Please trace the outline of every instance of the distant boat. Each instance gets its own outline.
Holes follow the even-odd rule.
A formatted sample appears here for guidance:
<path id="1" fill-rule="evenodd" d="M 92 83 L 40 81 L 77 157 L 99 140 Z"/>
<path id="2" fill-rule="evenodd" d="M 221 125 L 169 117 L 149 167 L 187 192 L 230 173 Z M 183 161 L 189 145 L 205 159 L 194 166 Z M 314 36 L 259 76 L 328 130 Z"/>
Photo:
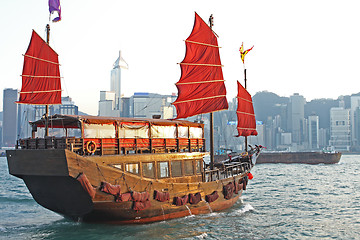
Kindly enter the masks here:
<path id="1" fill-rule="evenodd" d="M 33 131 L 32 137 L 18 140 L 17 149 L 7 151 L 7 157 L 10 174 L 23 179 L 34 199 L 44 207 L 72 219 L 90 222 L 123 223 L 144 223 L 218 211 L 231 207 L 239 198 L 246 187 L 248 175 L 253 166 L 252 159 L 258 155 L 262 148 L 258 147 L 235 157 L 221 166 L 215 166 L 213 159 L 208 167 L 203 160 L 208 154 L 205 149 L 204 124 L 180 120 L 144 119 L 62 115 L 54 115 L 40 119 L 31 123 Z M 179 95 L 174 104 L 177 109 L 177 117 L 180 118 L 227 109 L 226 92 L 222 72 L 217 40 L 211 28 L 195 13 L 195 24 L 192 32 L 186 41 L 186 56 L 181 64 L 182 74 L 177 84 Z M 58 103 L 51 97 L 59 93 L 59 85 L 51 86 L 52 81 L 59 79 L 57 72 L 58 62 L 47 57 L 54 52 L 34 31 L 29 49 L 34 47 L 34 51 L 25 55 L 25 65 L 29 57 L 33 62 L 28 77 L 30 81 L 23 81 L 20 103 L 43 104 L 42 99 L 50 100 L 46 104 Z M 58 135 L 41 137 L 38 129 L 52 129 Z M 244 136 L 255 132 L 240 126 Z M 245 91 L 242 99 L 250 97 Z M 47 63 L 42 67 L 37 67 L 42 63 Z M 253 119 L 248 117 L 247 124 Z M 40 84 L 46 77 L 46 82 Z"/>
<path id="2" fill-rule="evenodd" d="M 339 152 L 263 152 L 257 159 L 257 164 L 266 163 L 285 163 L 289 164 L 293 163 L 312 164 L 335 164 L 339 162 L 342 154 Z"/>

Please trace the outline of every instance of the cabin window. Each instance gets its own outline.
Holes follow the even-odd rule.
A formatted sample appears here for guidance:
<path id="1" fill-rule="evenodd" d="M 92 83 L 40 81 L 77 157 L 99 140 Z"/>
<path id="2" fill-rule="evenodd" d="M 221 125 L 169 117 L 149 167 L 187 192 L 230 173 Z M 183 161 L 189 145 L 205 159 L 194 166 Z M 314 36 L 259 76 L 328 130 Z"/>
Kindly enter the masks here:
<path id="1" fill-rule="evenodd" d="M 178 137 L 181 138 L 188 138 L 189 136 L 188 131 L 189 133 L 188 129 L 189 131 L 188 127 L 180 126 L 178 126 Z"/>
<path id="2" fill-rule="evenodd" d="M 190 127 L 190 138 L 202 138 L 203 133 L 203 129 L 199 127 Z"/>
<path id="3" fill-rule="evenodd" d="M 87 138 L 115 138 L 116 133 L 115 130 L 115 126 L 112 124 L 88 124 L 84 123 L 84 137 Z"/>
<path id="4" fill-rule="evenodd" d="M 182 167 L 181 165 L 182 161 L 172 161 L 171 164 L 171 169 L 172 177 L 181 177 L 182 175 Z"/>
<path id="5" fill-rule="evenodd" d="M 185 175 L 193 175 L 194 173 L 193 165 L 193 161 L 191 160 L 185 160 L 184 163 L 184 167 Z"/>
<path id="6" fill-rule="evenodd" d="M 201 173 L 201 160 L 197 160 L 196 163 L 196 173 L 199 174 Z"/>
<path id="7" fill-rule="evenodd" d="M 158 178 L 162 178 L 169 177 L 169 167 L 168 162 L 158 162 Z"/>
<path id="8" fill-rule="evenodd" d="M 147 124 L 145 123 L 136 122 L 132 123 L 127 123 L 123 122 L 119 127 L 119 137 L 122 138 L 147 138 L 149 137 L 148 132 L 149 132 L 149 128 Z"/>
<path id="9" fill-rule="evenodd" d="M 151 128 L 151 134 L 152 138 L 176 138 L 176 126 L 162 126 L 152 125 Z"/>
<path id="10" fill-rule="evenodd" d="M 113 165 L 116 169 L 117 168 L 121 170 L 123 170 L 122 164 L 115 164 Z"/>
<path id="11" fill-rule="evenodd" d="M 143 176 L 146 177 L 151 178 L 155 178 L 154 165 L 153 161 L 148 163 L 142 163 L 142 168 Z"/>
<path id="12" fill-rule="evenodd" d="M 139 174 L 139 164 L 137 163 L 129 163 L 125 165 L 125 170 L 128 172 L 135 174 Z"/>

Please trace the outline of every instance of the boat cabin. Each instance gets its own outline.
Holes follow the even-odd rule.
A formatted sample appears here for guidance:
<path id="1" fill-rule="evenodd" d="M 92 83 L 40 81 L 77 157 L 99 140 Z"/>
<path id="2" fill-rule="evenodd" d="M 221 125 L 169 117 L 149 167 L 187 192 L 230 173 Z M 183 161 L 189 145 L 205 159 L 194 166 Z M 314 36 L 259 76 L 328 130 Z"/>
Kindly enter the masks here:
<path id="1" fill-rule="evenodd" d="M 150 153 L 189 152 L 205 152 L 204 124 L 180 120 L 148 119 L 124 118 L 91 116 L 69 115 L 54 115 L 49 117 L 48 126 L 50 136 L 44 137 L 43 130 L 45 126 L 45 118 L 34 122 L 29 122 L 32 126 L 32 138 L 20 139 L 17 144 L 17 148 L 26 149 L 67 149 L 81 155 L 102 155 Z"/>

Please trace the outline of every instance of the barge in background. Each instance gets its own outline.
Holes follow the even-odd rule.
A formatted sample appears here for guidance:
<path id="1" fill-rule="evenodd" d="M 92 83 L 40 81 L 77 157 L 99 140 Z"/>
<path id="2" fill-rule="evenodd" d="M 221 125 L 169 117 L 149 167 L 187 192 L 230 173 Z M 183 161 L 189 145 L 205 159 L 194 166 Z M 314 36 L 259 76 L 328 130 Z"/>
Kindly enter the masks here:
<path id="1" fill-rule="evenodd" d="M 339 162 L 341 157 L 342 153 L 338 152 L 262 152 L 257 159 L 256 164 L 267 163 L 285 163 L 289 164 L 291 163 L 314 164 L 335 164 Z"/>

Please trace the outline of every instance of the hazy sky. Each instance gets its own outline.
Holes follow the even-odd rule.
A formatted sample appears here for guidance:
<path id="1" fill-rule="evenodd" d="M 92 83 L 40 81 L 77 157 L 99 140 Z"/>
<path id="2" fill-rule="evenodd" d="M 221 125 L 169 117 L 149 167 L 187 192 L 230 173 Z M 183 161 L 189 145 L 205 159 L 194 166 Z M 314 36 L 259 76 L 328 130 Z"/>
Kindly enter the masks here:
<path id="1" fill-rule="evenodd" d="M 282 0 L 222 1 L 200 0 L 163 1 L 81 0 L 61 0 L 62 10 L 62 21 L 51 24 L 51 33 L 50 44 L 59 55 L 62 76 L 63 96 L 69 95 L 79 107 L 80 110 L 97 116 L 100 90 L 110 90 L 110 72 L 120 49 L 130 68 L 122 73 L 122 93 L 126 96 L 131 96 L 135 92 L 148 92 L 164 94 L 170 94 L 177 91 L 174 84 L 180 79 L 180 68 L 178 64 L 185 56 L 185 40 L 192 31 L 195 10 L 207 23 L 209 15 L 214 14 L 214 30 L 219 36 L 220 53 L 229 100 L 236 95 L 236 80 L 243 80 L 243 68 L 238 51 L 242 41 L 246 49 L 254 45 L 254 49 L 247 55 L 245 61 L 247 70 L 248 90 L 253 95 L 259 91 L 271 91 L 285 97 L 299 92 L 308 101 L 315 98 L 336 98 L 340 95 L 345 95 L 360 92 L 360 37 L 359 30 L 360 18 L 358 1 L 307 0 L 297 1 Z M 0 57 L 1 111 L 3 88 L 21 88 L 21 74 L 24 54 L 28 46 L 32 29 L 45 39 L 45 26 L 49 21 L 48 0 L 0 0 Z"/>

